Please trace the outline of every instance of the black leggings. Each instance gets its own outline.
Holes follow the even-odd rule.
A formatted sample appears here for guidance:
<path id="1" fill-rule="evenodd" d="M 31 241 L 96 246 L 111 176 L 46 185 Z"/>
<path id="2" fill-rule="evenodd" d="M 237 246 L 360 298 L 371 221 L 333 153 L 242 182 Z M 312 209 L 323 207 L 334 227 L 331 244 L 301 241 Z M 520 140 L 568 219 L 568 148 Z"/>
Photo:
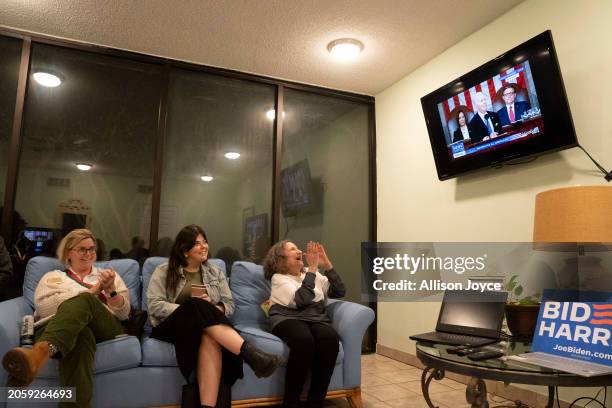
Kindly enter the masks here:
<path id="1" fill-rule="evenodd" d="M 283 403 L 285 407 L 298 407 L 300 393 L 304 386 L 308 372 L 311 372 L 311 383 L 307 398 L 310 404 L 316 406 L 322 405 L 334 368 L 339 348 L 339 338 L 336 332 L 329 324 L 308 322 L 295 319 L 289 319 L 281 322 L 273 328 L 272 333 L 282 339 L 290 348 L 285 384 L 285 391 Z"/>

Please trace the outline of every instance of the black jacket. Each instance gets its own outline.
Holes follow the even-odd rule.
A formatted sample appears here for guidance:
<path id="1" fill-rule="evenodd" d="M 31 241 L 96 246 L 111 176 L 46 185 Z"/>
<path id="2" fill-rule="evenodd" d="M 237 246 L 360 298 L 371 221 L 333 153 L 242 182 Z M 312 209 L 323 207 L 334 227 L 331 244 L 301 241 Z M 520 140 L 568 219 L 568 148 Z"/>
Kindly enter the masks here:
<path id="1" fill-rule="evenodd" d="M 10 285 L 12 278 L 13 274 L 12 265 L 8 251 L 2 238 L 0 236 L 0 292 L 2 292 L 6 287 Z"/>
<path id="2" fill-rule="evenodd" d="M 486 136 L 489 136 L 489 132 L 486 125 L 483 121 L 477 112 L 470 121 L 468 125 L 470 131 L 470 135 L 473 142 L 479 142 L 483 140 Z M 493 125 L 494 130 L 497 134 L 502 133 L 502 127 L 500 119 L 497 113 L 491 111 L 487 111 L 486 115 L 488 115 Z"/>

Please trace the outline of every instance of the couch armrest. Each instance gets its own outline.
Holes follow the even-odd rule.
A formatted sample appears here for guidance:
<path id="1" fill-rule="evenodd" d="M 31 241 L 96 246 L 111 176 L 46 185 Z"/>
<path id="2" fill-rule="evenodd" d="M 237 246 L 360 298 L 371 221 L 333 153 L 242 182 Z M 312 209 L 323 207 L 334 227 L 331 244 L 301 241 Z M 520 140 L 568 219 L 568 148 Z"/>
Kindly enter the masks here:
<path id="1" fill-rule="evenodd" d="M 327 312 L 332 321 L 332 325 L 341 339 L 344 350 L 343 372 L 344 382 L 344 389 L 350 389 L 360 386 L 361 380 L 361 355 L 362 341 L 365 331 L 373 321 L 375 316 L 374 311 L 370 308 L 353 302 L 334 300 L 328 300 Z"/>
<path id="2" fill-rule="evenodd" d="M 24 315 L 33 313 L 32 308 L 24 297 L 12 299 L 0 303 L 0 359 L 10 349 L 19 345 L 19 341 L 21 325 L 21 320 Z M 0 386 L 5 386 L 7 377 L 7 372 L 2 368 L 0 368 Z"/>

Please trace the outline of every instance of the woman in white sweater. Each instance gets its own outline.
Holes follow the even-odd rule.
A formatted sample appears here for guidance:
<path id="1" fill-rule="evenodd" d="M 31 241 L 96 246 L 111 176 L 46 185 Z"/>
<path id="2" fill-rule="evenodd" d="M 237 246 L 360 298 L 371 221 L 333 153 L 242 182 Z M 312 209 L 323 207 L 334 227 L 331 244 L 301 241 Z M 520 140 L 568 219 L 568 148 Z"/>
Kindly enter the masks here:
<path id="1" fill-rule="evenodd" d="M 291 241 L 280 241 L 271 247 L 264 261 L 265 276 L 272 284 L 270 302 L 269 319 L 273 333 L 289 345 L 290 352 L 287 366 L 283 407 L 292 408 L 299 406 L 299 397 L 308 373 L 312 371 L 310 388 L 307 397 L 308 407 L 321 408 L 327 391 L 339 349 L 339 337 L 330 324 L 331 322 L 326 312 L 326 298 L 339 298 L 344 296 L 345 288 L 321 244 L 312 241 L 308 243 L 306 255 Z M 304 254 L 308 262 L 308 268 L 304 268 Z"/>
<path id="2" fill-rule="evenodd" d="M 66 269 L 50 271 L 42 277 L 35 291 L 35 336 L 37 340 L 31 349 L 18 347 L 9 351 L 3 358 L 3 364 L 9 375 L 9 386 L 26 386 L 33 381 L 37 373 L 44 365 L 50 357 L 59 359 L 59 377 L 61 386 L 76 387 L 77 407 L 90 407 L 93 387 L 93 368 L 96 343 L 108 340 L 125 333 L 121 321 L 128 318 L 130 311 L 129 291 L 121 278 L 113 269 L 100 269 L 93 265 L 96 259 L 96 240 L 92 232 L 86 229 L 78 229 L 72 231 L 63 238 L 58 247 L 57 254 L 59 259 L 66 264 Z"/>

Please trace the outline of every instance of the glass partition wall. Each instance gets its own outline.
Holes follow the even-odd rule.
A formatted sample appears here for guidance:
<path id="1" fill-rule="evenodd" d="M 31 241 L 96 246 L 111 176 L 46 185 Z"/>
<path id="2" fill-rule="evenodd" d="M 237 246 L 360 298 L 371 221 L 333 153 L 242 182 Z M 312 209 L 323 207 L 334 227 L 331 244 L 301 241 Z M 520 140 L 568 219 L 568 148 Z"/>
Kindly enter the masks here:
<path id="1" fill-rule="evenodd" d="M 161 68 L 155 65 L 41 44 L 33 44 L 24 110 L 21 153 L 15 203 L 15 208 L 27 224 L 25 237 L 20 244 L 25 248 L 29 241 L 35 243 L 34 253 L 53 255 L 53 247 L 61 237 L 74 228 L 90 228 L 99 240 L 98 259 L 106 259 L 118 251 L 124 254 L 129 252 L 132 238 L 147 236 L 153 180 L 153 166 L 159 104 Z M 55 75 L 57 83 L 46 83 L 37 77 L 42 73 Z"/>
<path id="2" fill-rule="evenodd" d="M 229 270 L 235 260 L 261 262 L 272 242 L 287 238 L 304 248 L 309 239 L 322 242 L 347 285 L 349 300 L 360 301 L 360 241 L 375 240 L 373 98 L 126 52 L 10 33 L 14 38 L 0 34 L 0 149 L 0 180 L 5 186 L 2 197 L 12 217 L 2 231 L 11 253 L 24 265 L 33 255 L 52 255 L 60 238 L 73 228 L 88 227 L 101 239 L 98 259 L 131 257 L 141 262 L 149 255 L 167 256 L 179 228 L 192 223 L 201 225 L 208 234 L 211 255 L 225 260 Z"/>
<path id="3" fill-rule="evenodd" d="M 161 198 L 158 252 L 167 256 L 168 245 L 182 226 L 194 223 L 202 226 L 207 234 L 211 255 L 225 260 L 229 268 L 234 261 L 244 259 L 258 262 L 265 254 L 271 239 L 270 231 L 273 167 L 273 121 L 265 114 L 275 105 L 275 88 L 270 85 L 184 70 L 172 70 L 170 78 L 166 143 Z"/>
<path id="4" fill-rule="evenodd" d="M 301 91 L 285 90 L 284 100 L 283 153 L 281 176 L 281 207 L 280 234 L 282 239 L 292 240 L 301 248 L 305 248 L 308 241 L 312 240 L 322 242 L 336 270 L 342 277 L 347 287 L 347 298 L 359 303 L 361 291 L 361 258 L 360 254 L 361 242 L 369 241 L 369 223 L 360 221 L 369 219 L 370 200 L 369 181 L 369 166 L 368 107 L 363 104 Z"/>
<path id="5" fill-rule="evenodd" d="M 6 179 L 8 164 L 9 154 L 8 150 L 10 137 L 12 132 L 14 115 L 15 101 L 17 93 L 17 88 L 19 73 L 20 60 L 22 45 L 20 40 L 14 38 L 0 37 L 0 72 L 0 113 L 0 181 L 2 188 L 2 193 L 0 198 L 4 200 L 4 186 Z"/>

